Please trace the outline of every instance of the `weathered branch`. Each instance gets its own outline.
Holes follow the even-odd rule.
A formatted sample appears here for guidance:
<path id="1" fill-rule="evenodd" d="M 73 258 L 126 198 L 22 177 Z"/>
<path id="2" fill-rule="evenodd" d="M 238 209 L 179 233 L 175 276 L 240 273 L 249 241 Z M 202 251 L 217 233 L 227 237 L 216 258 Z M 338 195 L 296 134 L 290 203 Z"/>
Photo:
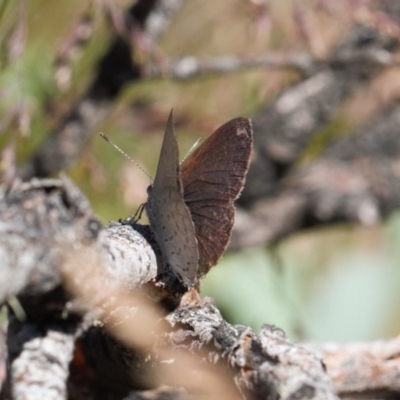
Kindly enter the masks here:
<path id="1" fill-rule="evenodd" d="M 283 331 L 273 326 L 265 325 L 259 335 L 255 335 L 249 328 L 237 325 L 233 326 L 225 322 L 219 312 L 209 299 L 203 299 L 192 304 L 182 305 L 167 318 L 174 325 L 183 326 L 187 328 L 171 335 L 171 345 L 180 345 L 189 334 L 192 339 L 191 347 L 198 341 L 198 347 L 208 343 L 210 354 L 215 354 L 214 359 L 221 357 L 233 368 L 235 382 L 243 392 L 258 398 L 279 398 L 286 399 L 299 398 L 322 399 L 335 399 L 336 395 L 332 391 L 329 378 L 324 369 L 322 360 L 306 350 L 288 340 Z"/>
<path id="2" fill-rule="evenodd" d="M 225 321 L 210 299 L 200 299 L 194 289 L 186 294 L 177 308 L 177 300 L 164 280 L 170 280 L 168 272 L 158 268 L 154 252 L 150 246 L 151 239 L 145 227 L 136 226 L 138 232 L 128 225 L 114 223 L 97 235 L 93 233 L 93 216 L 79 191 L 68 181 L 37 181 L 3 198 L 1 218 L 2 226 L 12 226 L 18 216 L 20 230 L 11 235 L 4 231 L 4 236 L 13 236 L 11 241 L 24 243 L 12 257 L 15 275 L 24 269 L 28 249 L 32 247 L 28 274 L 22 274 L 27 278 L 6 293 L 17 294 L 27 317 L 22 322 L 12 317 L 8 334 L 9 354 L 8 380 L 2 398 L 31 398 L 35 393 L 44 398 L 56 398 L 66 392 L 67 365 L 72 356 L 72 344 L 77 338 L 81 356 L 73 359 L 74 370 L 68 383 L 68 393 L 79 393 L 79 388 L 103 395 L 107 392 L 110 399 L 126 396 L 133 399 L 152 395 L 162 399 L 163 393 L 179 399 L 186 393 L 173 388 L 185 387 L 190 398 L 202 395 L 208 398 L 263 398 L 336 399 L 338 394 L 367 396 L 377 389 L 390 393 L 398 391 L 396 375 L 400 369 L 396 355 L 399 347 L 398 339 L 371 345 L 340 347 L 322 345 L 318 348 L 292 343 L 279 328 L 266 325 L 258 336 L 245 326 L 231 325 Z M 44 233 L 46 240 L 34 239 L 34 229 Z M 381 371 L 375 384 L 367 381 L 375 371 Z M 357 360 L 368 358 L 370 363 L 361 369 Z M 52 284 L 44 285 L 43 275 Z M 52 249 L 52 257 L 42 257 Z M 156 302 L 165 306 L 157 311 Z M 145 295 L 139 287 L 148 287 Z M 344 379 L 352 376 L 351 385 Z M 167 383 L 172 389 L 161 388 Z M 0 248 L 9 245 L 3 241 Z M 149 381 L 149 376 L 158 378 Z"/>
<path id="3" fill-rule="evenodd" d="M 67 398 L 67 380 L 69 373 L 69 365 L 73 356 L 75 324 L 59 324 L 51 326 L 51 324 L 19 322 L 16 317 L 12 317 L 9 322 L 8 333 L 8 369 L 7 380 L 2 390 L 2 399 L 10 398 L 15 400 L 35 398 L 48 399 L 60 399 Z"/>
<path id="4" fill-rule="evenodd" d="M 384 111 L 371 123 L 352 136 L 359 139 L 341 140 L 327 148 L 325 153 L 307 166 L 297 166 L 296 163 L 305 148 L 319 131 L 334 115 L 338 106 L 351 91 L 370 80 L 384 67 L 378 62 L 357 57 L 364 52 L 392 52 L 398 45 L 396 40 L 385 36 L 370 28 L 359 26 L 338 47 L 333 56 L 353 59 L 353 63 L 335 62 L 324 67 L 311 77 L 295 85 L 282 94 L 266 108 L 253 120 L 254 132 L 255 155 L 249 171 L 245 188 L 239 202 L 243 209 L 239 208 L 231 243 L 231 249 L 257 245 L 272 242 L 296 231 L 313 226 L 338 222 L 354 222 L 368 225 L 376 223 L 400 206 L 398 199 L 398 188 L 395 170 L 395 160 L 399 155 L 396 145 L 384 146 L 397 133 L 396 104 Z M 360 144 L 365 142 L 382 149 L 380 157 L 371 157 L 371 150 Z M 388 160 L 383 155 L 383 147 L 396 155 Z M 341 153 L 347 154 L 347 160 Z"/>
<path id="5" fill-rule="evenodd" d="M 305 148 L 318 133 L 321 128 L 333 118 L 340 104 L 352 91 L 367 83 L 385 67 L 376 59 L 360 55 L 383 51 L 387 56 L 397 48 L 398 44 L 396 40 L 370 28 L 363 26 L 356 26 L 332 54 L 332 60 L 348 58 L 351 62 L 339 61 L 324 65 L 314 74 L 289 88 L 278 96 L 273 102 L 263 109 L 253 118 L 254 140 L 254 156 L 249 171 L 245 188 L 240 199 L 240 204 L 247 209 L 258 200 L 267 198 L 276 192 L 276 187 L 280 180 L 284 178 L 288 170 L 294 165 Z"/>
<path id="6" fill-rule="evenodd" d="M 369 225 L 378 223 L 400 207 L 400 185 L 399 174 L 396 166 L 400 157 L 400 149 L 398 139 L 398 114 L 400 110 L 399 102 L 396 102 L 384 110 L 371 122 L 352 135 L 348 135 L 329 146 L 322 155 L 310 164 L 293 170 L 276 184 L 275 193 L 253 204 L 249 211 L 238 210 L 230 248 L 238 248 L 257 245 L 276 240 L 298 230 L 313 226 L 338 222 L 348 222 Z"/>
<path id="7" fill-rule="evenodd" d="M 56 245 L 62 243 L 79 243 L 83 240 L 95 240 L 101 225 L 92 214 L 88 201 L 67 178 L 63 182 L 56 180 L 34 180 L 26 184 L 21 185 L 18 189 L 9 194 L 2 193 L 0 204 L 1 225 L 0 246 L 2 257 L 2 267 L 0 271 L 0 281 L 8 283 L 0 286 L 0 302 L 3 303 L 9 295 L 36 295 L 49 292 L 60 284 L 60 277 L 58 273 L 58 257 Z"/>
<path id="8" fill-rule="evenodd" d="M 233 56 L 226 56 L 210 58 L 201 58 L 188 56 L 178 59 L 171 59 L 164 63 L 161 67 L 156 64 L 151 64 L 147 66 L 144 73 L 147 78 L 151 78 L 166 77 L 178 80 L 186 80 L 212 74 L 221 74 L 232 73 L 251 68 L 258 68 L 262 67 L 267 68 L 288 69 L 297 71 L 305 75 L 309 75 L 317 69 L 320 62 L 309 54 L 303 53 L 293 54 L 273 53 L 271 52 L 264 55 L 243 57 Z"/>
<path id="9" fill-rule="evenodd" d="M 221 74 L 234 73 L 253 68 L 285 69 L 299 72 L 302 76 L 309 77 L 317 73 L 325 68 L 329 68 L 334 65 L 348 66 L 365 63 L 382 67 L 399 66 L 399 59 L 390 51 L 383 48 L 373 48 L 371 49 L 355 49 L 348 53 L 333 55 L 326 59 L 318 59 L 307 53 L 279 53 L 269 52 L 263 55 L 251 56 L 227 56 L 203 58 L 188 56 L 177 59 L 171 59 L 164 62 L 162 66 L 155 64 L 150 64 L 144 68 L 144 77 L 151 78 L 156 78 L 160 77 L 181 80 L 187 80 L 203 76 L 214 74 Z"/>
<path id="10" fill-rule="evenodd" d="M 304 345 L 307 349 L 314 352 L 323 358 L 325 364 L 336 392 L 342 397 L 350 398 L 369 397 L 379 394 L 381 397 L 398 396 L 400 392 L 400 372 L 399 365 L 400 343 L 400 336 L 384 342 L 383 340 L 364 343 L 352 343 L 343 345 L 331 343 L 312 343 Z"/>

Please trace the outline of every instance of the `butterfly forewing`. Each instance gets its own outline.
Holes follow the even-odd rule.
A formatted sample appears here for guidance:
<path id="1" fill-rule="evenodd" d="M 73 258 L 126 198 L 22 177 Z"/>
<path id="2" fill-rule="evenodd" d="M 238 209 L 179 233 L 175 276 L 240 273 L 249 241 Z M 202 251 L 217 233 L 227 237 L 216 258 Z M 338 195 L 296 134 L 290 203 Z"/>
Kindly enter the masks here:
<path id="1" fill-rule="evenodd" d="M 178 146 L 174 131 L 172 111 L 167 125 L 155 179 L 153 185 L 149 187 L 146 208 L 152 231 L 161 251 L 165 262 L 169 264 L 178 277 L 189 287 L 194 284 L 198 265 L 198 251 L 194 225 L 191 215 L 183 199 L 182 183 L 180 179 L 179 156 Z"/>
<path id="2" fill-rule="evenodd" d="M 245 178 L 249 165 L 252 148 L 252 129 L 250 120 L 246 118 L 236 118 L 223 125 L 218 129 L 198 148 L 185 160 L 181 167 L 181 177 L 184 193 L 184 200 L 192 216 L 199 250 L 199 276 L 204 275 L 211 267 L 215 265 L 228 245 L 234 219 L 234 209 L 233 202 L 239 195 L 243 187 Z"/>

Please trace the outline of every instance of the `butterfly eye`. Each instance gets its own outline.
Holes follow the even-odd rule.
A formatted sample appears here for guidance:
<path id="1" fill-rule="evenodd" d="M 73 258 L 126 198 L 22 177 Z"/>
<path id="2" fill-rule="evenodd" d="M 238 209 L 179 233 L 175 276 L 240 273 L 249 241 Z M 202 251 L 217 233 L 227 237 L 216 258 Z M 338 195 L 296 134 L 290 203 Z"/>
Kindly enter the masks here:
<path id="1" fill-rule="evenodd" d="M 147 188 L 147 194 L 149 195 L 151 193 L 152 189 L 152 185 L 149 185 Z"/>

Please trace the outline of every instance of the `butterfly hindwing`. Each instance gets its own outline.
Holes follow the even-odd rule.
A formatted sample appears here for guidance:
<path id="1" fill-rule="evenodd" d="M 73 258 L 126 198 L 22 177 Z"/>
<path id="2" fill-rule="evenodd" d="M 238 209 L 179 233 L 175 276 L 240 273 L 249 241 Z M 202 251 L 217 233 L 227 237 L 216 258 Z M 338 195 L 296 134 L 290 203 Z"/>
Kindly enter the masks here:
<path id="1" fill-rule="evenodd" d="M 193 219 L 199 251 L 199 269 L 198 276 L 204 275 L 210 268 L 216 264 L 228 245 L 234 220 L 234 208 L 233 203 L 242 190 L 249 165 L 252 148 L 252 128 L 250 120 L 246 118 L 236 118 L 221 126 L 200 146 L 185 160 L 181 167 L 181 177 L 184 193 L 184 200 Z"/>

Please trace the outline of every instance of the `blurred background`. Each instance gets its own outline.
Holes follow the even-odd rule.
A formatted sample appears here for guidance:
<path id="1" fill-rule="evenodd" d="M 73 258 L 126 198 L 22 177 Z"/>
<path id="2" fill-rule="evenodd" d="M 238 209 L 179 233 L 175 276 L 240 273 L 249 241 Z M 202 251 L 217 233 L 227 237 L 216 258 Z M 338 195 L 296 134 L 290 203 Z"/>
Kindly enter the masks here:
<path id="1" fill-rule="evenodd" d="M 255 163 L 263 157 L 276 156 L 270 188 L 260 194 L 245 191 L 240 206 L 242 214 L 251 213 L 263 198 L 281 199 L 277 193 L 303 188 L 297 179 L 309 167 L 323 158 L 327 147 L 355 134 L 360 142 L 344 142 L 346 151 L 362 152 L 363 132 L 382 111 L 396 103 L 400 90 L 400 74 L 396 59 L 397 43 L 399 36 L 396 11 L 385 9 L 387 2 L 343 0 L 332 2 L 325 0 L 226 0 L 222 1 L 198 0 L 172 2 L 168 23 L 157 33 L 144 23 L 132 23 L 128 33 L 124 21 L 128 11 L 136 2 L 104 0 L 56 2 L 48 0 L 12 1 L 0 0 L 0 138 L 2 177 L 4 183 L 20 169 L 35 171 L 31 175 L 56 175 L 63 168 L 88 197 L 94 210 L 104 224 L 133 214 L 141 203 L 146 201 L 149 178 L 132 163 L 101 139 L 98 133 L 102 131 L 154 177 L 167 116 L 174 107 L 177 134 L 182 158 L 199 137 L 208 137 L 218 126 L 235 117 L 247 116 L 255 120 Z M 227 253 L 202 281 L 202 294 L 212 297 L 229 322 L 251 326 L 257 333 L 263 323 L 279 325 L 292 339 L 346 342 L 390 337 L 398 333 L 400 326 L 400 216 L 397 192 L 387 193 L 385 187 L 398 188 L 399 180 L 388 179 L 375 185 L 384 188 L 373 197 L 379 219 L 352 218 L 350 211 L 337 218 L 316 218 L 310 205 L 301 222 L 265 239 L 245 244 L 235 239 L 235 250 Z M 324 117 L 318 109 L 319 124 L 311 124 L 308 132 L 304 127 L 304 110 L 292 124 L 298 123 L 304 140 L 288 163 L 278 159 L 280 135 L 290 135 L 290 131 L 279 132 L 275 118 L 264 118 L 264 111 L 281 107 L 285 95 L 302 103 L 304 99 L 292 96 L 299 89 L 307 104 L 309 92 L 299 85 L 328 70 L 345 74 L 349 71 L 348 88 L 337 77 L 337 87 L 344 88 L 324 105 Z M 59 168 L 35 169 L 42 146 L 52 135 L 65 132 L 67 123 L 79 125 L 86 134 L 83 139 L 77 136 L 79 151 L 69 147 L 66 151 L 68 162 Z M 133 51 L 128 61 L 137 68 L 134 72 L 93 95 L 95 84 L 106 76 L 120 73 L 103 61 L 118 36 L 122 37 Z M 226 55 L 244 61 L 239 67 L 229 58 L 230 72 L 223 71 L 218 63 L 192 76 L 182 77 L 171 61 L 191 56 L 193 60 L 215 60 Z M 378 39 L 361 39 L 377 46 L 360 55 L 350 47 L 352 32 L 361 25 L 378 34 Z M 400 157 L 397 147 L 387 145 L 380 160 L 393 160 L 387 168 L 398 174 Z M 384 135 L 376 128 L 376 136 L 368 135 L 368 143 Z M 351 68 L 345 63 L 355 54 L 361 58 L 352 61 Z M 326 187 L 335 187 L 336 183 L 323 178 Z M 341 158 L 339 150 L 329 159 L 335 161 Z M 261 150 L 267 135 L 271 144 Z M 390 6 L 400 8 L 400 1 L 392 1 Z M 372 66 L 366 72 L 362 69 L 369 61 Z M 393 143 L 400 142 L 394 130 Z M 78 133 L 71 128 L 70 138 Z M 378 195 L 384 191 L 386 202 Z"/>

